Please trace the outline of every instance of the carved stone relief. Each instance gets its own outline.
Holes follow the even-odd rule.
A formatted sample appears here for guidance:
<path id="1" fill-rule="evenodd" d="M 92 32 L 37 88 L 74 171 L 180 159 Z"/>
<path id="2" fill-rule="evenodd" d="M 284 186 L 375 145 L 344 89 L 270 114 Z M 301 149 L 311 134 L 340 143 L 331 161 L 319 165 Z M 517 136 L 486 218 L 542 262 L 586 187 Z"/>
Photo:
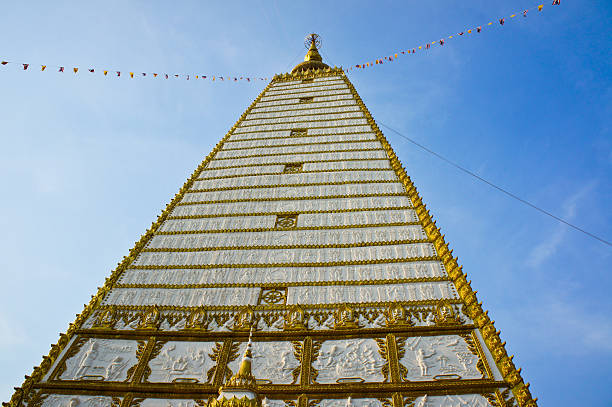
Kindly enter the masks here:
<path id="1" fill-rule="evenodd" d="M 473 347 L 460 335 L 443 335 L 442 336 L 412 337 L 405 338 L 398 338 L 398 348 L 401 355 L 400 362 L 404 376 L 404 380 L 408 381 L 458 379 L 478 379 L 483 377 L 477 366 L 480 360 Z"/>
<path id="2" fill-rule="evenodd" d="M 42 404 L 37 404 L 41 407 L 120 407 L 122 399 L 118 397 L 92 396 L 78 395 L 46 394 L 41 396 Z"/>
<path id="3" fill-rule="evenodd" d="M 66 361 L 66 368 L 60 376 L 59 380 L 89 380 L 112 381 L 123 381 L 129 378 L 127 376 L 128 369 L 137 363 L 136 351 L 138 346 L 136 341 L 123 340 L 91 338 L 84 342 L 76 354 Z"/>
<path id="4" fill-rule="evenodd" d="M 296 356 L 296 353 L 301 352 L 301 342 L 291 342 L 275 341 L 273 342 L 253 342 L 252 350 L 253 358 L 252 367 L 254 376 L 262 383 L 283 384 L 293 384 L 298 382 L 300 373 L 300 362 Z M 239 357 L 227 365 L 232 371 L 236 372 L 242 359 Z M 246 343 L 241 343 L 239 348 L 238 355 L 243 355 L 246 346 Z"/>
<path id="5" fill-rule="evenodd" d="M 321 344 L 320 348 L 312 365 L 316 372 L 316 383 L 325 383 L 380 382 L 384 380 L 382 369 L 387 362 L 380 356 L 378 345 L 374 339 L 349 339 L 345 340 L 335 340 L 325 341 Z"/>
<path id="6" fill-rule="evenodd" d="M 351 397 L 344 399 L 325 399 L 321 400 L 318 404 L 319 407 L 383 407 L 383 404 L 381 400 L 374 398 L 352 398 Z"/>
<path id="7" fill-rule="evenodd" d="M 492 407 L 485 397 L 479 394 L 465 394 L 463 395 L 430 396 L 426 395 L 415 398 L 407 398 L 404 404 L 405 407 L 457 407 L 461 406 L 478 407 Z"/>
<path id="8" fill-rule="evenodd" d="M 266 398 L 268 397 L 263 397 L 262 402 L 262 407 L 294 407 L 298 404 L 294 401 L 290 401 L 292 402 L 288 403 L 284 400 L 272 399 Z"/>
<path id="9" fill-rule="evenodd" d="M 211 342 L 184 342 L 172 341 L 166 343 L 162 348 L 158 356 L 149 362 L 151 373 L 147 382 L 184 383 L 205 383 L 210 382 L 214 373 L 215 362 L 211 357 L 215 343 Z"/>
<path id="10" fill-rule="evenodd" d="M 139 402 L 134 406 L 143 407 L 194 407 L 201 406 L 205 405 L 203 400 L 199 400 L 173 399 L 160 399 L 148 398 Z"/>

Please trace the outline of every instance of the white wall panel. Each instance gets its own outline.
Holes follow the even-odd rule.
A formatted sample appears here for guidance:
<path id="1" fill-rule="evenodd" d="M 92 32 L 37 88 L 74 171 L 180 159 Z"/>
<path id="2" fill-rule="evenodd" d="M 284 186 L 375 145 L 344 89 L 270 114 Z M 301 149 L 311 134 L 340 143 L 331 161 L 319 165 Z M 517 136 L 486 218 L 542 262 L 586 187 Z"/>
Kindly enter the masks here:
<path id="1" fill-rule="evenodd" d="M 142 252 L 132 264 L 136 266 L 184 266 L 238 264 L 286 264 L 342 262 L 383 261 L 397 259 L 404 259 L 435 256 L 434 247 L 428 243 L 417 243 L 382 246 L 342 248 L 292 249 L 261 249 L 239 250 L 221 250 L 201 252 Z"/>
<path id="2" fill-rule="evenodd" d="M 190 216 L 208 214 L 220 215 L 225 214 L 256 213 L 302 212 L 315 210 L 324 211 L 334 211 L 352 209 L 391 207 L 402 207 L 411 206 L 411 202 L 408 196 L 379 196 L 375 197 L 360 197 L 334 198 L 321 200 L 313 199 L 278 201 L 252 201 L 224 203 L 198 204 L 183 206 L 176 206 L 171 213 L 172 216 Z"/>
<path id="3" fill-rule="evenodd" d="M 259 105 L 254 106 L 250 113 L 258 113 L 275 112 L 299 109 L 304 109 L 304 104 L 299 102 L 297 98 L 295 100 L 283 103 Z M 308 108 L 323 108 L 347 106 L 358 106 L 356 101 L 352 98 L 343 96 L 341 99 L 328 97 L 319 99 L 328 99 L 326 100 L 314 100 L 308 104 Z"/>
<path id="4" fill-rule="evenodd" d="M 377 141 L 363 141 L 365 142 L 347 143 L 340 142 L 331 144 L 318 144 L 291 146 L 265 147 L 258 147 L 246 149 L 234 150 L 221 150 L 216 154 L 215 159 L 225 159 L 248 156 L 255 155 L 278 154 L 293 154 L 313 152 L 331 152 L 345 150 L 350 150 L 377 149 L 383 150 L 382 145 Z"/>
<path id="5" fill-rule="evenodd" d="M 392 170 L 384 171 L 378 171 L 358 170 L 355 171 L 319 172 L 313 173 L 296 173 L 272 175 L 247 176 L 232 178 L 225 178 L 200 181 L 195 181 L 190 189 L 206 189 L 236 187 L 247 187 L 261 185 L 305 184 L 306 183 L 335 183 L 353 181 L 400 181 Z"/>
<path id="6" fill-rule="evenodd" d="M 252 111 L 246 116 L 246 120 L 261 119 L 273 117 L 292 117 L 296 115 L 305 115 L 330 114 L 348 112 L 361 112 L 361 108 L 357 105 L 352 105 L 323 108 L 316 108 L 311 106 L 311 104 L 302 104 L 299 110 L 295 110 L 274 112 L 256 112 Z"/>
<path id="7" fill-rule="evenodd" d="M 419 240 L 427 238 L 421 226 L 417 225 L 407 225 L 405 226 L 395 226 L 331 230 L 285 230 L 258 232 L 237 232 L 206 234 L 155 235 L 147 245 L 147 248 L 178 248 L 235 247 L 314 245 L 340 245 L 383 242 L 388 242 L 408 240 Z"/>
<path id="8" fill-rule="evenodd" d="M 120 280 L 120 284 L 156 285 L 154 284 L 175 285 L 232 284 L 272 284 L 322 282 L 353 282 L 369 280 L 378 281 L 417 278 L 448 277 L 441 263 L 430 261 L 424 262 L 396 263 L 353 266 L 315 267 L 270 268 L 201 269 L 140 270 L 129 269 L 123 274 Z"/>
<path id="9" fill-rule="evenodd" d="M 374 150 L 372 151 L 351 151 L 309 154 L 301 154 L 243 158 L 227 160 L 220 160 L 214 159 L 210 161 L 207 167 L 209 169 L 213 169 L 218 167 L 267 164 L 301 163 L 321 161 L 334 160 L 340 161 L 344 160 L 359 159 L 367 160 L 372 159 L 389 158 L 384 150 Z"/>
<path id="10" fill-rule="evenodd" d="M 303 128 L 307 129 L 311 128 L 328 127 L 359 125 L 363 125 L 367 124 L 367 118 L 356 118 L 354 119 L 339 119 L 326 121 L 308 122 L 303 122 L 294 124 L 288 123 L 280 124 L 262 125 L 246 127 L 238 127 L 233 134 L 238 134 L 252 132 L 270 132 L 282 130 L 289 130 L 295 127 Z"/>
<path id="11" fill-rule="evenodd" d="M 289 136 L 282 138 L 248 140 L 240 141 L 239 138 L 236 142 L 232 137 L 225 143 L 221 151 L 225 151 L 226 149 L 259 147 L 280 146 L 287 145 L 311 143 L 316 143 L 358 141 L 367 141 L 376 140 L 376 137 L 374 133 L 363 133 L 361 134 L 329 135 L 310 137 L 303 137 Z"/>
<path id="12" fill-rule="evenodd" d="M 287 105 L 293 105 L 302 106 L 303 104 L 299 102 L 299 97 L 304 97 L 309 95 L 300 95 L 295 97 L 265 101 L 261 101 L 257 103 L 257 107 L 283 106 L 285 110 Z M 332 102 L 342 100 L 349 100 L 354 101 L 353 95 L 349 93 L 336 92 L 336 94 L 326 95 L 325 96 L 316 94 L 310 95 L 314 97 L 313 102 L 310 103 L 327 102 Z"/>
<path id="13" fill-rule="evenodd" d="M 350 90 L 345 86 L 339 86 L 337 87 L 331 86 L 321 90 L 305 90 L 298 93 L 281 94 L 273 95 L 266 95 L 261 98 L 259 103 L 265 103 L 275 101 L 280 101 L 285 100 L 289 98 L 294 99 L 292 98 L 311 97 L 309 96 L 317 97 L 321 97 L 341 95 L 350 94 Z"/>
<path id="14" fill-rule="evenodd" d="M 266 228 L 273 228 L 277 217 L 271 214 L 266 216 L 244 216 L 220 217 L 197 219 L 172 219 L 164 221 L 160 227 L 160 231 L 166 232 L 170 232 L 190 230 L 199 230 L 203 231 L 237 229 Z"/>
<path id="15" fill-rule="evenodd" d="M 399 183 L 354 183 L 356 184 L 334 185 L 319 185 L 288 187 L 279 187 L 248 189 L 241 189 L 235 190 L 186 193 L 181 201 L 182 203 L 207 201 L 256 199 L 280 199 L 319 196 L 353 195 L 370 194 L 393 194 L 406 193 L 403 185 Z"/>
<path id="16" fill-rule="evenodd" d="M 284 123 L 315 121 L 319 122 L 323 120 L 332 120 L 354 118 L 363 118 L 364 114 L 360 111 L 347 111 L 343 112 L 329 113 L 316 112 L 311 115 L 304 115 L 304 112 L 299 112 L 300 116 L 278 117 L 243 120 L 239 126 L 239 128 Z"/>
<path id="17" fill-rule="evenodd" d="M 208 306 L 241 306 L 250 304 L 252 305 L 256 304 L 259 294 L 260 288 L 229 287 L 227 288 L 174 289 L 156 289 L 128 288 L 130 289 L 117 288 L 113 289 L 108 295 L 103 302 L 104 305 L 123 305 L 146 306 L 158 305 L 161 306 L 183 306 L 187 307 Z"/>

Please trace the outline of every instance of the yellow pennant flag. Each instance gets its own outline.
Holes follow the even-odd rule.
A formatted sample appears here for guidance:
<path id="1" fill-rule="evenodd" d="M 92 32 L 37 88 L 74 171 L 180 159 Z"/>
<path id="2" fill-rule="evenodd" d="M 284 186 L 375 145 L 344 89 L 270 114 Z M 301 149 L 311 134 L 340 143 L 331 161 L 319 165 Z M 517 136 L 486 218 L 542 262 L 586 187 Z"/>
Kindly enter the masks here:
<path id="1" fill-rule="evenodd" d="M 398 56 L 398 54 L 396 53 L 394 55 L 396 59 Z"/>
<path id="2" fill-rule="evenodd" d="M 44 71 L 46 69 L 46 65 L 41 65 L 41 71 Z"/>
<path id="3" fill-rule="evenodd" d="M 130 77 L 133 78 L 134 77 L 134 73 L 132 72 L 130 72 Z"/>
<path id="4" fill-rule="evenodd" d="M 102 72 L 104 73 L 103 74 L 106 76 L 108 73 L 108 71 L 106 70 Z"/>
<path id="5" fill-rule="evenodd" d="M 468 29 L 467 32 L 470 33 L 473 31 L 470 29 Z"/>
<path id="6" fill-rule="evenodd" d="M 418 49 L 422 49 L 422 46 L 419 46 Z"/>
<path id="7" fill-rule="evenodd" d="M 74 66 L 73 70 L 75 74 L 77 73 L 79 68 L 75 67 Z"/>
<path id="8" fill-rule="evenodd" d="M 538 6 L 538 11 L 542 11 L 544 5 L 542 4 Z"/>
<path id="9" fill-rule="evenodd" d="M 515 14 L 513 14 L 509 17 L 512 18 L 513 18 L 517 15 Z"/>
<path id="10" fill-rule="evenodd" d="M 492 25 L 493 23 L 494 22 L 490 22 L 486 25 Z"/>

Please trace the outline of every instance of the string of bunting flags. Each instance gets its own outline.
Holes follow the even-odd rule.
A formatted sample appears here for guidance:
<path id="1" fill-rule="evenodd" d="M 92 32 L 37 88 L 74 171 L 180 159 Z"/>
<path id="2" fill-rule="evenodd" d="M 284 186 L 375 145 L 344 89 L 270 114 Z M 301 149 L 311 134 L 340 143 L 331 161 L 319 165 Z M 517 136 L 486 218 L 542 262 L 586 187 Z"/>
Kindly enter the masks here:
<path id="1" fill-rule="evenodd" d="M 114 76 L 118 77 L 127 76 L 131 78 L 148 77 L 167 79 L 175 78 L 188 80 L 192 79 L 203 80 L 232 82 L 245 81 L 249 82 L 262 81 L 269 81 L 268 77 L 246 77 L 242 76 L 238 77 L 230 76 L 206 75 L 155 73 L 121 71 L 105 69 L 101 70 L 91 67 L 84 70 L 92 74 L 97 73 L 101 73 L 105 76 Z M 44 65 L 40 64 L 40 71 L 46 71 L 52 69 L 62 73 L 71 71 L 75 74 L 84 71 L 77 67 L 56 66 Z M 0 65 L 4 66 L 10 64 L 21 65 L 22 70 L 33 70 L 33 65 L 26 63 L 22 63 L 4 60 L 0 60 Z"/>
<path id="2" fill-rule="evenodd" d="M 457 33 L 441 39 L 423 44 L 410 49 L 396 52 L 391 55 L 376 59 L 372 62 L 368 62 L 354 65 L 344 69 L 345 73 L 351 71 L 354 69 L 362 69 L 372 67 L 376 65 L 382 64 L 386 61 L 391 63 L 401 55 L 414 54 L 418 52 L 416 51 L 428 50 L 434 46 L 443 47 L 448 39 L 467 36 L 473 33 L 480 33 L 487 27 L 493 26 L 497 24 L 504 26 L 506 22 L 506 17 L 501 17 L 497 22 L 491 21 L 486 24 Z M 512 14 L 507 18 L 512 19 L 518 16 L 522 15 L 523 19 L 527 17 L 530 11 L 529 9 L 525 9 L 519 12 Z M 537 12 L 541 12 L 544 8 L 544 4 L 539 4 L 534 8 Z M 552 0 L 552 6 L 559 6 L 561 0 Z"/>
<path id="3" fill-rule="evenodd" d="M 193 78 L 197 80 L 209 80 L 213 82 L 232 82 L 245 81 L 250 82 L 263 81 L 267 81 L 271 78 L 265 77 L 226 76 L 193 74 L 177 74 L 137 72 L 112 70 L 106 69 L 98 70 L 92 67 L 82 70 L 78 67 L 54 66 L 40 64 L 40 70 L 44 71 L 53 69 L 60 73 L 72 71 L 75 75 L 80 72 L 101 73 L 105 76 L 129 76 L 129 78 L 148 77 L 167 79 L 175 78 L 189 80 Z M 354 65 L 344 69 L 345 72 L 372 67 L 382 64 L 386 61 L 391 63 L 400 56 L 408 54 L 415 54 L 417 51 L 428 50 L 435 46 L 443 47 L 449 39 L 466 36 L 475 33 L 480 33 L 486 28 L 498 24 L 503 27 L 506 22 L 506 17 L 502 17 L 496 22 L 492 21 L 484 25 L 475 27 L 441 39 L 423 44 L 410 49 L 396 52 L 391 55 L 376 59 L 372 62 L 368 62 Z M 26 63 L 16 62 L 5 60 L 0 60 L 0 65 L 5 66 L 10 64 L 21 65 L 23 71 L 34 69 L 32 64 Z M 531 10 L 525 8 L 523 11 L 512 14 L 507 18 L 512 19 L 521 15 L 525 19 Z M 541 12 L 544 7 L 543 3 L 535 7 L 536 12 Z M 560 5 L 561 0 L 552 0 L 552 6 L 556 6 Z"/>

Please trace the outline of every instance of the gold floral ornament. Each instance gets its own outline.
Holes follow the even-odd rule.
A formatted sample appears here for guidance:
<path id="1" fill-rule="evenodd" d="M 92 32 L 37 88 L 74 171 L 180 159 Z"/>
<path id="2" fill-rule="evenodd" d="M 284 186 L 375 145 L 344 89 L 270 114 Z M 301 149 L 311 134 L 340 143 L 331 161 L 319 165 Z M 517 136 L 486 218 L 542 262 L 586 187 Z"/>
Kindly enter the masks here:
<path id="1" fill-rule="evenodd" d="M 387 326 L 413 326 L 414 324 L 411 319 L 409 314 L 405 307 L 397 303 L 393 303 L 385 310 L 384 314 L 386 318 L 386 322 Z"/>
<path id="2" fill-rule="evenodd" d="M 314 98 L 313 96 L 308 96 L 310 97 L 300 97 L 299 99 L 299 103 L 303 104 L 305 103 L 309 103 L 313 102 Z"/>
<path id="3" fill-rule="evenodd" d="M 252 307 L 248 306 L 242 310 L 235 316 L 233 330 L 236 331 L 246 331 L 250 330 L 253 325 L 255 321 L 255 316 Z"/>
<path id="4" fill-rule="evenodd" d="M 116 306 L 112 305 L 110 307 L 98 313 L 96 320 L 94 321 L 93 328 L 96 329 L 105 329 L 103 328 L 113 329 L 115 324 L 117 321 L 117 313 Z"/>
<path id="5" fill-rule="evenodd" d="M 462 323 L 461 319 L 455 312 L 451 305 L 448 301 L 444 301 L 436 305 L 435 311 L 434 318 L 436 325 L 458 325 Z"/>
<path id="6" fill-rule="evenodd" d="M 279 289 L 262 289 L 259 302 L 262 304 L 284 304 L 286 301 L 286 288 L 281 288 Z"/>
<path id="7" fill-rule="evenodd" d="M 289 214 L 287 215 L 277 215 L 275 226 L 276 229 L 284 229 L 282 230 L 291 229 L 295 229 L 297 226 L 297 222 L 298 214 Z"/>
<path id="8" fill-rule="evenodd" d="M 187 318 L 185 324 L 185 330 L 206 330 L 208 327 L 208 316 L 207 311 L 203 308 L 198 308 L 190 313 Z"/>
<path id="9" fill-rule="evenodd" d="M 307 129 L 299 128 L 301 129 L 292 129 L 290 132 L 290 136 L 293 137 L 303 137 L 307 136 Z"/>
<path id="10" fill-rule="evenodd" d="M 305 330 L 307 329 L 304 312 L 302 308 L 297 305 L 293 305 L 290 309 L 285 315 L 285 319 L 284 330 Z"/>
<path id="11" fill-rule="evenodd" d="M 159 309 L 156 305 L 149 310 L 145 311 L 141 314 L 139 323 L 137 329 L 158 329 L 161 322 L 161 314 Z"/>
<path id="12" fill-rule="evenodd" d="M 285 164 L 285 166 L 283 170 L 283 173 L 287 174 L 288 173 L 297 173 L 302 172 L 303 168 L 303 163 L 287 163 L 289 164 Z"/>
<path id="13" fill-rule="evenodd" d="M 335 315 L 335 329 L 352 329 L 359 328 L 359 324 L 357 319 L 356 314 L 353 308 L 345 304 L 343 304 L 336 310 Z"/>

